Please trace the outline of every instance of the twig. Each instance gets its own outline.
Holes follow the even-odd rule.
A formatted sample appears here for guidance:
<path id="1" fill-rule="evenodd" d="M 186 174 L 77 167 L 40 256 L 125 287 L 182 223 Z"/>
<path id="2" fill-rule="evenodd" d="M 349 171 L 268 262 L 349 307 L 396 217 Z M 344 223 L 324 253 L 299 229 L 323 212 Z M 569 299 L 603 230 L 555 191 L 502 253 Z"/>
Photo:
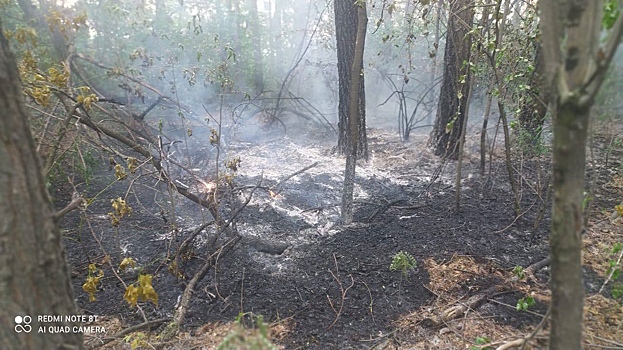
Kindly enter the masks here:
<path id="1" fill-rule="evenodd" d="M 373 214 L 369 216 L 368 221 L 371 221 L 379 215 L 383 213 L 389 209 L 391 207 L 401 202 L 403 202 L 406 200 L 400 199 L 396 200 L 394 200 L 390 202 L 389 202 L 376 210 Z"/>
<path id="2" fill-rule="evenodd" d="M 178 257 L 180 257 L 185 254 L 195 237 L 208 226 L 214 223 L 214 220 L 210 221 L 201 225 L 193 231 L 193 233 L 186 239 L 183 242 L 180 246 L 177 253 Z"/>
<path id="3" fill-rule="evenodd" d="M 77 208 L 83 203 L 84 203 L 84 199 L 80 195 L 78 192 L 74 192 L 72 196 L 72 201 L 65 207 L 59 211 L 55 214 L 54 215 L 54 220 L 58 220 L 66 215 L 70 212 Z"/>
<path id="4" fill-rule="evenodd" d="M 612 277 L 617 270 L 617 269 L 612 268 L 606 279 L 598 292 L 600 295 L 607 284 L 612 278 Z M 620 265 L 623 258 L 623 249 L 621 249 L 615 266 L 619 266 Z"/>
<path id="5" fill-rule="evenodd" d="M 536 335 L 544 326 L 551 312 L 552 307 L 550 303 L 550 305 L 546 313 L 540 322 L 536 327 L 530 334 L 529 336 L 523 339 L 520 350 L 524 350 L 528 342 L 533 339 Z M 497 350 L 503 350 L 498 348 Z"/>
<path id="6" fill-rule="evenodd" d="M 480 305 L 496 293 L 498 293 L 506 290 L 510 284 L 517 282 L 521 279 L 517 276 L 513 276 L 502 283 L 494 285 L 479 293 L 470 297 L 469 299 L 462 303 L 456 303 L 443 311 L 439 315 L 425 320 L 424 324 L 435 326 L 441 326 L 451 320 L 462 316 L 470 309 L 474 309 Z M 530 276 L 543 267 L 549 264 L 550 258 L 545 258 L 531 265 L 523 271 Z M 501 303 L 494 300 L 490 300 L 494 302 Z"/>
<path id="7" fill-rule="evenodd" d="M 520 338 L 509 342 L 507 342 L 503 344 L 496 348 L 496 350 L 506 350 L 517 347 L 523 344 L 524 344 L 525 339 L 521 338 Z"/>
<path id="8" fill-rule="evenodd" d="M 342 282 L 339 278 L 339 270 L 336 256 L 333 254 L 334 261 L 336 269 L 336 273 L 334 273 L 329 268 L 329 271 L 338 284 L 341 294 L 341 299 L 338 311 L 333 306 L 333 304 L 329 296 L 327 295 L 330 305 L 336 314 L 336 316 L 334 320 L 331 324 L 326 330 L 327 331 L 331 329 L 335 325 L 341 314 L 345 303 L 346 295 L 349 289 L 353 287 L 354 283 L 354 279 L 351 274 L 349 276 L 351 279 L 351 284 L 345 290 L 343 287 Z"/>
<path id="9" fill-rule="evenodd" d="M 242 271 L 241 287 L 240 298 L 240 314 L 244 314 L 244 309 L 243 305 L 244 305 L 243 301 L 244 291 L 244 281 L 245 273 L 245 269 L 243 266 Z"/>
<path id="10" fill-rule="evenodd" d="M 214 258 L 222 253 L 231 251 L 241 238 L 238 234 L 237 236 L 227 241 L 215 252 L 206 258 L 205 262 L 188 283 L 184 291 L 180 302 L 172 321 L 160 334 L 161 339 L 164 341 L 171 339 L 177 332 L 181 324 L 182 324 L 196 285 L 207 273 L 212 266 L 214 266 L 215 259 Z"/>
<path id="11" fill-rule="evenodd" d="M 131 333 L 139 330 L 145 328 L 162 323 L 167 322 L 171 320 L 170 318 L 163 318 L 146 322 L 133 326 L 126 328 L 112 336 L 111 337 L 103 338 L 99 344 L 89 346 L 87 349 L 89 350 L 93 350 L 103 346 L 113 341 L 121 338 Z"/>
<path id="12" fill-rule="evenodd" d="M 374 324 L 376 324 L 373 312 L 373 300 L 372 296 L 371 291 L 367 284 L 362 280 L 361 282 L 363 283 L 367 290 L 369 294 L 370 298 L 369 310 Z"/>
<path id="13" fill-rule="evenodd" d="M 312 164 L 307 166 L 302 169 L 297 171 L 290 175 L 289 175 L 283 179 L 274 187 L 277 194 L 281 191 L 281 188 L 282 184 L 291 178 L 304 172 L 318 165 L 319 163 L 320 162 L 315 162 Z"/>

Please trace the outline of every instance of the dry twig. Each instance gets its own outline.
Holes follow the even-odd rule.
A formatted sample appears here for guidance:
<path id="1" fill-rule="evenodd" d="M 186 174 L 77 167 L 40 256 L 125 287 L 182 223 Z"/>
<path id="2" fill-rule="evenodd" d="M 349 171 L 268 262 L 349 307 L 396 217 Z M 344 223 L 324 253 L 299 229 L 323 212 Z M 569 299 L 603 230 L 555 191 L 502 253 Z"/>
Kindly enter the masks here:
<path id="1" fill-rule="evenodd" d="M 343 311 L 343 308 L 345 303 L 346 295 L 349 289 L 353 287 L 354 283 L 354 279 L 351 274 L 349 276 L 351 279 L 351 284 L 346 288 L 344 288 L 342 282 L 339 277 L 339 270 L 336 256 L 333 254 L 334 261 L 336 269 L 335 273 L 329 269 L 329 271 L 337 283 L 340 290 L 341 296 L 340 294 L 341 299 L 340 302 L 339 309 L 336 310 L 331 299 L 328 294 L 327 296 L 328 300 L 331 307 L 336 314 L 336 316 L 334 320 L 331 324 L 326 330 L 327 331 L 331 329 L 336 323 Z"/>

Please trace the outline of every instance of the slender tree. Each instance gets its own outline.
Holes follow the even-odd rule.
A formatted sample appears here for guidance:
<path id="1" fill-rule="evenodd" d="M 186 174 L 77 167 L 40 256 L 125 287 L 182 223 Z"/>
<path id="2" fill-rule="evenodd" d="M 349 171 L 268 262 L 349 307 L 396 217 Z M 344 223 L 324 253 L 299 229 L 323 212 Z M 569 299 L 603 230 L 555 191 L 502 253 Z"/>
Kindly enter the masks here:
<path id="1" fill-rule="evenodd" d="M 349 150 L 350 136 L 349 102 L 350 104 L 352 78 L 351 75 L 353 64 L 355 57 L 355 45 L 357 37 L 358 25 L 358 16 L 357 12 L 359 7 L 358 2 L 351 0 L 334 0 L 334 6 L 337 48 L 339 85 L 339 101 L 338 112 L 339 116 L 338 127 L 339 131 L 338 144 L 339 153 L 346 154 Z M 365 114 L 365 99 L 364 78 L 362 75 L 358 95 L 358 142 L 357 151 L 359 157 L 367 158 L 368 153 L 367 142 Z"/>
<path id="2" fill-rule="evenodd" d="M 546 84 L 551 88 L 550 106 L 554 122 L 553 163 L 553 190 L 552 227 L 550 239 L 552 307 L 551 315 L 550 349 L 559 350 L 581 349 L 584 290 L 581 262 L 583 219 L 583 192 L 585 183 L 586 147 L 591 106 L 598 91 L 604 80 L 613 56 L 620 42 L 623 29 L 623 18 L 619 14 L 623 7 L 620 1 L 609 1 L 609 10 L 604 14 L 604 0 L 543 0 L 538 2 L 541 13 L 542 48 L 544 56 Z M 605 28 L 608 38 L 601 40 Z"/>
<path id="3" fill-rule="evenodd" d="M 434 127 L 429 141 L 436 155 L 456 159 L 458 155 L 458 145 L 466 113 L 467 99 L 469 95 L 469 80 L 470 70 L 468 65 L 471 47 L 471 36 L 467 33 L 471 30 L 474 15 L 473 6 L 473 0 L 452 0 L 450 4 L 448 25 L 444 58 L 444 67 L 443 78 Z"/>
<path id="4" fill-rule="evenodd" d="M 76 309 L 68 269 L 61 243 L 61 233 L 55 221 L 55 217 L 33 141 L 27 123 L 28 117 L 23 98 L 20 80 L 15 61 L 2 31 L 0 22 L 0 105 L 0 190 L 0 342 L 2 349 L 82 349 L 82 335 L 74 333 L 48 334 L 38 333 L 38 315 L 75 315 Z M 24 327 L 28 324 L 32 328 L 20 328 L 21 332 L 16 332 L 16 324 L 19 320 Z M 22 319 L 15 318 L 22 315 Z"/>
<path id="5" fill-rule="evenodd" d="M 263 72 L 264 68 L 262 51 L 263 49 L 263 45 L 259 14 L 258 15 L 257 0 L 250 0 L 249 9 L 250 7 L 250 34 L 252 37 L 252 41 L 254 45 L 253 53 L 254 57 L 253 68 L 253 86 L 255 94 L 261 93 L 264 89 L 264 77 Z"/>
<path id="6" fill-rule="evenodd" d="M 359 103 L 355 101 L 360 101 L 360 88 L 363 83 L 363 57 L 367 24 L 367 11 L 365 1 L 359 1 L 356 3 L 357 9 L 357 32 L 353 63 L 351 69 L 351 79 L 349 95 L 349 111 L 348 115 L 350 122 L 348 150 L 346 156 L 346 161 L 342 202 L 342 219 L 345 224 L 351 223 L 353 219 L 353 202 L 354 182 L 359 142 L 359 131 L 360 119 L 364 117 L 359 114 Z"/>

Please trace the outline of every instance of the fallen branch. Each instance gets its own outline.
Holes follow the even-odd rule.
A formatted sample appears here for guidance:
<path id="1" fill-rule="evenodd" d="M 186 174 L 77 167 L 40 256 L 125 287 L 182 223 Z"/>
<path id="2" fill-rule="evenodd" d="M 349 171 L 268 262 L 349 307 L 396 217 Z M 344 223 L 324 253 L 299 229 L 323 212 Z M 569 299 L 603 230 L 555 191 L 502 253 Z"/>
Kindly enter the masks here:
<path id="1" fill-rule="evenodd" d="M 502 283 L 494 285 L 483 291 L 471 297 L 466 301 L 452 306 L 446 309 L 437 316 L 423 320 L 423 325 L 431 327 L 439 327 L 454 319 L 461 317 L 470 309 L 475 309 L 496 293 L 502 292 L 508 289 L 511 284 L 520 281 L 519 276 L 513 276 Z M 531 265 L 527 268 L 524 271 L 526 275 L 531 276 L 537 271 L 543 267 L 549 264 L 550 259 L 548 257 Z"/>
<path id="2" fill-rule="evenodd" d="M 115 340 L 117 340 L 133 332 L 156 325 L 172 320 L 169 318 L 164 318 L 142 323 L 137 325 L 126 328 L 111 337 L 103 338 L 99 344 L 90 345 L 87 349 L 89 350 L 93 350 L 101 347 Z"/>
<path id="3" fill-rule="evenodd" d="M 373 214 L 369 216 L 368 221 L 370 222 L 379 215 L 383 213 L 389 209 L 390 207 L 394 206 L 399 203 L 406 201 L 402 199 L 397 199 L 399 200 L 394 200 L 382 206 L 376 210 Z"/>
<path id="4" fill-rule="evenodd" d="M 161 332 L 160 337 L 165 341 L 172 338 L 178 332 L 179 328 L 183 321 L 195 287 L 198 282 L 203 279 L 206 274 L 215 264 L 217 260 L 215 258 L 227 253 L 232 250 L 242 237 L 237 234 L 233 238 L 227 241 L 213 253 L 205 259 L 205 262 L 188 283 L 182 295 L 181 300 L 171 323 Z M 250 193 L 245 202 L 232 216 L 225 224 L 219 227 L 219 231 L 222 232 L 227 229 L 243 209 L 247 206 L 251 199 L 255 190 L 259 187 L 262 182 L 262 175 L 260 180 Z M 195 232 L 202 231 L 197 229 Z"/>
<path id="5" fill-rule="evenodd" d="M 297 171 L 281 180 L 281 181 L 275 185 L 275 193 L 277 194 L 281 191 L 281 187 L 285 182 L 293 177 L 302 173 L 318 165 L 319 163 L 320 162 L 315 162 L 312 164 L 307 166 L 302 169 Z"/>
<path id="6" fill-rule="evenodd" d="M 228 252 L 231 251 L 240 240 L 241 236 L 238 235 L 226 242 L 215 252 L 210 255 L 202 266 L 188 283 L 182 295 L 180 303 L 171 322 L 167 326 L 160 334 L 159 336 L 162 341 L 168 341 L 177 333 L 181 324 L 182 324 L 196 285 L 207 273 L 214 265 L 215 261 L 215 257 Z"/>
<path id="7" fill-rule="evenodd" d="M 179 258 L 183 256 L 187 251 L 190 245 L 196 236 L 208 226 L 214 223 L 214 221 L 210 221 L 210 222 L 202 224 L 198 228 L 194 230 L 190 236 L 186 239 L 183 242 L 180 246 L 177 253 L 177 258 Z"/>

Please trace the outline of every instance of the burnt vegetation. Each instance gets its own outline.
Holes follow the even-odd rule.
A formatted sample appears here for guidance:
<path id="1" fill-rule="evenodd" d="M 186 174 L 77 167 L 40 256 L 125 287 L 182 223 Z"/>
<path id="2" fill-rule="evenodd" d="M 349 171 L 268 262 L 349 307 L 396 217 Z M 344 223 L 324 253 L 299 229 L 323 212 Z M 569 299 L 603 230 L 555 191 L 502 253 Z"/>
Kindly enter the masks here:
<path id="1" fill-rule="evenodd" d="M 560 198 L 552 168 L 556 107 L 567 106 L 548 75 L 536 1 L 499 0 L 407 1 L 390 0 L 321 2 L 272 0 L 167 1 L 0 1 L 2 32 L 16 56 L 23 97 L 31 133 L 62 235 L 76 303 L 81 313 L 100 316 L 94 325 L 107 331 L 83 335 L 85 349 L 162 349 L 471 349 L 546 348 L 550 343 L 550 233 L 553 223 L 552 200 Z M 589 118 L 582 197 L 570 204 L 583 249 L 585 348 L 623 348 L 623 278 L 621 274 L 622 159 L 623 139 L 620 132 L 621 66 L 619 56 L 608 56 L 598 66 L 609 67 L 602 86 L 593 106 L 577 105 Z M 620 35 L 618 1 L 603 1 L 602 32 Z"/>

